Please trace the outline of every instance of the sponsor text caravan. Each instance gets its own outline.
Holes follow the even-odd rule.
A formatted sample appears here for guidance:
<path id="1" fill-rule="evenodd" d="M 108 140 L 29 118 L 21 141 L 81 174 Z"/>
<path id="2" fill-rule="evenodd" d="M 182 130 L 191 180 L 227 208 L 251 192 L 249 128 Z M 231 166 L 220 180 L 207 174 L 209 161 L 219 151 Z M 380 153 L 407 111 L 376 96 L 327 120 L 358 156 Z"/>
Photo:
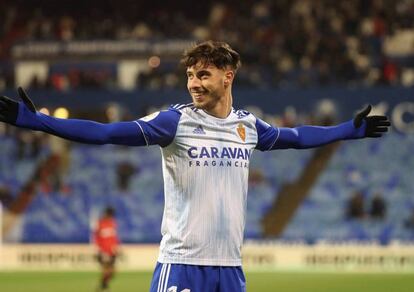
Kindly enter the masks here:
<path id="1" fill-rule="evenodd" d="M 189 162 L 189 167 L 207 166 L 230 167 L 248 167 L 251 154 L 252 150 L 236 147 L 225 147 L 221 148 L 217 147 L 197 147 L 193 146 L 188 149 L 187 153 L 190 159 Z"/>

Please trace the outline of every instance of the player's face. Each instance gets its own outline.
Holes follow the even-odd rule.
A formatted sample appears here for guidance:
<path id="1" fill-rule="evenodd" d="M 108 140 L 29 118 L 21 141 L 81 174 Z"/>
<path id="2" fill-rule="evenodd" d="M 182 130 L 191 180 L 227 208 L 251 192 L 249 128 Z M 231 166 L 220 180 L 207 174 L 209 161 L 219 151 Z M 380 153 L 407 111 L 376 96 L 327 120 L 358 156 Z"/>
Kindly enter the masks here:
<path id="1" fill-rule="evenodd" d="M 225 96 L 228 80 L 227 82 L 226 70 L 219 69 L 215 65 L 203 64 L 200 62 L 195 65 L 187 68 L 187 87 L 192 98 L 195 107 L 209 111 L 214 108 L 217 104 Z"/>

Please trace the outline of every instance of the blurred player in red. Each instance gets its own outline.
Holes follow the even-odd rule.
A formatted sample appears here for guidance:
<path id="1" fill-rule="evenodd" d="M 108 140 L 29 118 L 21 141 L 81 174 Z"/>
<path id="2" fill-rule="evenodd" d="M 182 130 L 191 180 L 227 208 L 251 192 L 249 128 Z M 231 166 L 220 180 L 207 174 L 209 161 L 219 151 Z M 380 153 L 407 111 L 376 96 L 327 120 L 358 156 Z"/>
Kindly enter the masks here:
<path id="1" fill-rule="evenodd" d="M 107 291 L 108 289 L 110 280 L 113 278 L 115 271 L 115 265 L 118 249 L 119 244 L 119 240 L 117 234 L 117 227 L 115 217 L 115 210 L 111 207 L 107 207 L 98 222 L 96 230 L 94 232 L 94 241 L 98 249 L 98 260 L 101 266 L 102 274 L 98 291 Z"/>

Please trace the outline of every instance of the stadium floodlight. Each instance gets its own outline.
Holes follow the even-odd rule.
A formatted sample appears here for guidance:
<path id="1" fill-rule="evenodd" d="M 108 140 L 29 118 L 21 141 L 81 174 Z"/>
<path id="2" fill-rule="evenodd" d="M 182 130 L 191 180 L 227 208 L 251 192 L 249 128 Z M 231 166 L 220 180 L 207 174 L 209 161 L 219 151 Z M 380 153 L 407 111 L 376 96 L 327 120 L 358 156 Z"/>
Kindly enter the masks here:
<path id="1" fill-rule="evenodd" d="M 69 117 L 69 113 L 68 109 L 67 109 L 64 107 L 60 107 L 55 110 L 53 116 L 54 114 L 54 117 L 63 119 L 67 119 Z"/>

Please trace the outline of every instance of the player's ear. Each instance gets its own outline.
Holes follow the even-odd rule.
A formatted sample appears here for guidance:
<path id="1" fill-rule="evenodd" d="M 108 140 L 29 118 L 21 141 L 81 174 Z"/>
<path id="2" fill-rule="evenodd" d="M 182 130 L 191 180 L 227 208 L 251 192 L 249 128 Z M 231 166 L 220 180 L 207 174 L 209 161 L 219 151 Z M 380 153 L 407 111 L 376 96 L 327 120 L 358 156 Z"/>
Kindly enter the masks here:
<path id="1" fill-rule="evenodd" d="M 234 78 L 234 71 L 230 70 L 227 70 L 225 74 L 224 84 L 227 86 L 231 84 Z"/>

